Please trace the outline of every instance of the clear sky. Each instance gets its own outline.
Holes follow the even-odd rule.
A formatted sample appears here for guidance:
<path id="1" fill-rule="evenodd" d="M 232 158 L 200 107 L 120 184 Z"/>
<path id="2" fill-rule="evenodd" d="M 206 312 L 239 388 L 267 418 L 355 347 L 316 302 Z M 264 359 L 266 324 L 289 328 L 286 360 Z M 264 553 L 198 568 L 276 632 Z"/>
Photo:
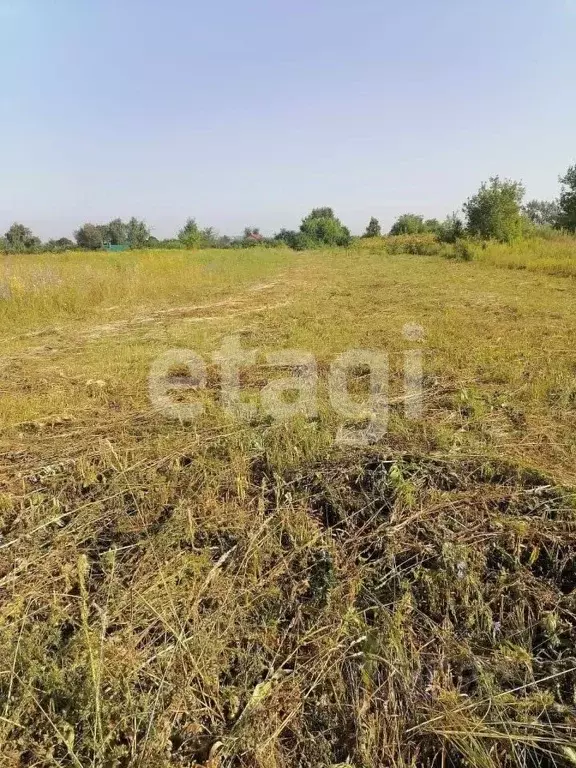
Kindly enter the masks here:
<path id="1" fill-rule="evenodd" d="M 295 226 L 311 207 L 330 205 L 355 233 L 363 229 L 372 214 L 388 226 L 397 214 L 409 211 L 440 217 L 456 209 L 488 177 L 495 174 L 524 180 L 530 197 L 553 198 L 558 192 L 558 175 L 576 160 L 576 0 L 0 0 L 0 233 L 15 219 L 29 225 L 42 237 L 69 235 L 81 223 L 134 215 L 145 219 L 159 237 L 173 234 L 189 215 L 230 235 L 251 224 L 267 232 Z"/>

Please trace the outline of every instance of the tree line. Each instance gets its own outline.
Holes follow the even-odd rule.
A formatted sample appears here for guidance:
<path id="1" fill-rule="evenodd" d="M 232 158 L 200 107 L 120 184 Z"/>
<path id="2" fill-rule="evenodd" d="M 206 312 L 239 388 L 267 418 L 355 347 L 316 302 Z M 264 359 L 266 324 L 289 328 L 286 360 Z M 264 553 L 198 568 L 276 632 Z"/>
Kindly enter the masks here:
<path id="1" fill-rule="evenodd" d="M 106 224 L 84 223 L 74 234 L 74 240 L 65 237 L 42 242 L 28 227 L 15 222 L 0 240 L 0 251 L 15 253 L 50 251 L 56 252 L 73 249 L 92 250 L 134 248 L 241 248 L 284 244 L 298 251 L 323 246 L 347 246 L 354 240 L 349 229 L 338 219 L 330 207 L 314 208 L 302 221 L 298 230 L 282 229 L 271 238 L 264 238 L 257 227 L 246 227 L 242 235 L 235 238 L 219 235 L 213 227 L 201 228 L 193 217 L 188 219 L 175 238 L 160 240 L 153 236 L 146 223 L 133 217 L 127 223 L 118 218 Z M 388 235 L 405 235 L 434 234 L 440 241 L 454 243 L 466 237 L 507 241 L 552 230 L 560 230 L 576 234 L 576 164 L 560 178 L 561 187 L 558 199 L 552 201 L 532 200 L 524 204 L 525 190 L 523 183 L 495 176 L 483 183 L 477 192 L 462 205 L 462 214 L 452 214 L 442 221 L 411 213 L 401 215 L 392 226 Z M 363 235 L 366 238 L 382 236 L 382 229 L 378 220 L 372 216 Z"/>

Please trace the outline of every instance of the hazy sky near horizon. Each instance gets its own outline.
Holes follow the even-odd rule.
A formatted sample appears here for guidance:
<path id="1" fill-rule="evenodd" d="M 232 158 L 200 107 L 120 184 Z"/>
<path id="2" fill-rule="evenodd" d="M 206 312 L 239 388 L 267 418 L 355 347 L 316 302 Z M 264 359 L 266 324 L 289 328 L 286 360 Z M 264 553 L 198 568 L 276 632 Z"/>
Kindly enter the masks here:
<path id="1" fill-rule="evenodd" d="M 441 217 L 456 209 L 489 176 L 497 174 L 525 181 L 529 197 L 554 198 L 558 192 L 558 175 L 576 160 L 576 0 L 243 0 L 0 0 L 0 68 L 2 83 L 0 106 L 0 233 L 18 219 L 43 237 L 68 236 L 83 221 L 101 222 L 119 216 L 144 218 L 160 238 L 174 233 L 188 216 L 231 235 L 251 224 L 269 233 L 283 226 L 295 227 L 311 207 L 330 205 L 354 232 L 360 232 L 373 214 L 387 227 L 399 213 L 410 211 Z"/>

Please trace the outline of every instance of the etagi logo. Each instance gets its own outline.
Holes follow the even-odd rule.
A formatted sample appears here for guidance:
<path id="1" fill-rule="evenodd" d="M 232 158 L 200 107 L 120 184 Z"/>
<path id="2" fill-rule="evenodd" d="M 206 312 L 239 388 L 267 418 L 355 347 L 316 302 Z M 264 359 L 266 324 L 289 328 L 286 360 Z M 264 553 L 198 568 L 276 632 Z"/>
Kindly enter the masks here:
<path id="1" fill-rule="evenodd" d="M 265 355 L 266 365 L 272 370 L 288 372 L 292 375 L 271 379 L 259 392 L 259 402 L 247 402 L 242 396 L 241 373 L 257 365 L 258 350 L 243 349 L 238 334 L 225 337 L 220 348 L 212 356 L 212 363 L 219 368 L 219 405 L 227 416 L 239 421 L 249 422 L 262 415 L 278 421 L 286 421 L 298 416 L 312 419 L 318 415 L 318 390 L 320 382 L 317 362 L 313 354 L 305 350 L 287 349 Z M 376 443 L 383 438 L 387 430 L 389 408 L 388 388 L 389 374 L 388 353 L 379 350 L 351 349 L 340 353 L 330 365 L 326 381 L 330 406 L 342 421 L 335 438 L 339 444 L 362 446 Z M 170 349 L 153 361 L 149 376 L 149 395 L 153 407 L 166 418 L 188 423 L 198 419 L 206 407 L 199 396 L 190 402 L 182 402 L 182 391 L 199 392 L 207 388 L 208 372 L 205 359 L 192 349 Z M 423 408 L 422 385 L 424 328 L 414 323 L 403 327 L 403 335 L 406 340 L 420 345 L 404 352 L 404 391 L 402 399 L 406 417 L 413 420 L 421 419 Z M 360 370 L 369 383 L 362 401 L 350 391 L 351 380 Z"/>

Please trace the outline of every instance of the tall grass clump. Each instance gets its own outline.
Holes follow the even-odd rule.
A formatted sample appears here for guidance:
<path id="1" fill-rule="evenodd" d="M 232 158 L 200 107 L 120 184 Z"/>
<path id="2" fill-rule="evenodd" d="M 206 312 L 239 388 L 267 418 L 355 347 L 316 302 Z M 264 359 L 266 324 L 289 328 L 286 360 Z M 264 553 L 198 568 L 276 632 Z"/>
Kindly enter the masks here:
<path id="1" fill-rule="evenodd" d="M 545 230 L 543 236 L 531 237 L 517 240 L 512 243 L 500 243 L 493 241 L 486 242 L 473 246 L 475 257 L 482 262 L 513 269 L 527 270 L 565 277 L 576 277 L 576 236 Z"/>

